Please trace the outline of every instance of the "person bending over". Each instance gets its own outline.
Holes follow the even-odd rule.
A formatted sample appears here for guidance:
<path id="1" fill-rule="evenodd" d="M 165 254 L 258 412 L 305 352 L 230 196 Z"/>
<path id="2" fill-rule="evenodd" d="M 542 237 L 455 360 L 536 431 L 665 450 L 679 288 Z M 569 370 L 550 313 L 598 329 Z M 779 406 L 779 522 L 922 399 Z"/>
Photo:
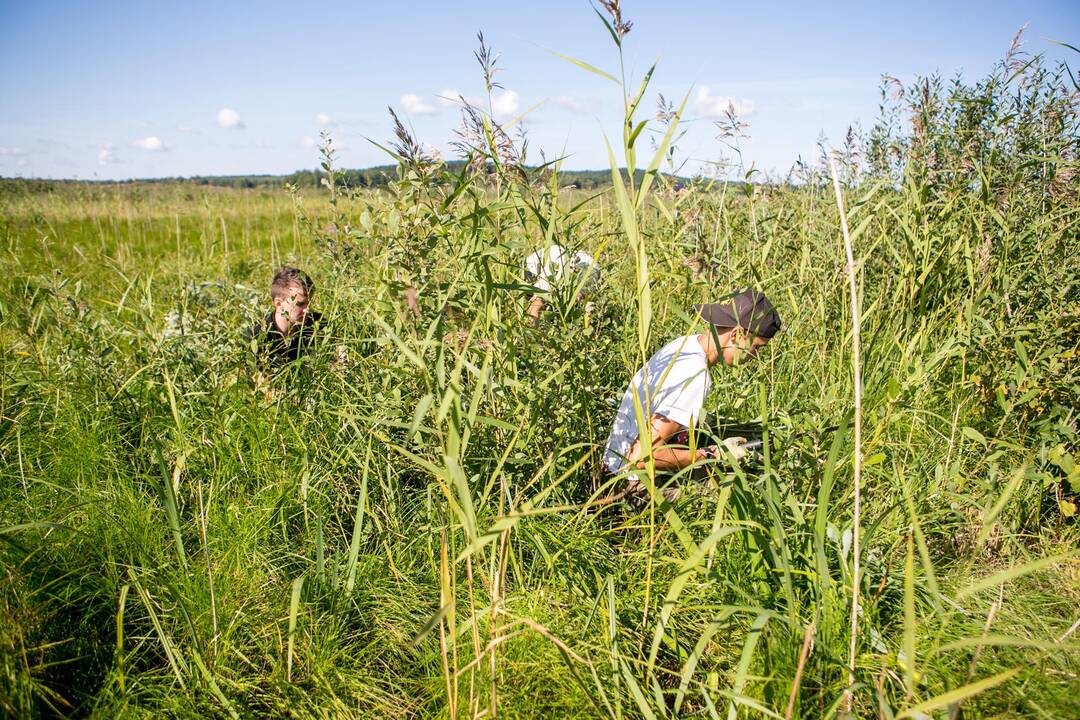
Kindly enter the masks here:
<path id="1" fill-rule="evenodd" d="M 557 293 L 557 289 L 570 283 L 569 287 L 579 300 L 588 292 L 599 286 L 601 271 L 595 260 L 583 251 L 572 252 L 556 244 L 545 250 L 537 250 L 527 257 L 525 263 L 525 281 L 535 289 L 529 299 L 526 311 L 528 322 L 535 324 L 539 318 L 545 304 L 545 298 L 550 298 Z"/>
<path id="2" fill-rule="evenodd" d="M 693 452 L 687 447 L 689 430 L 701 423 L 705 399 L 711 388 L 710 368 L 720 362 L 731 367 L 753 357 L 780 329 L 780 318 L 772 304 L 763 293 L 749 288 L 724 302 L 694 306 L 706 326 L 703 332 L 676 338 L 659 349 L 634 376 L 623 396 L 605 447 L 603 462 L 605 472 L 614 475 L 625 471 L 644 468 L 647 451 L 651 448 L 656 470 L 674 472 L 705 459 L 719 457 L 720 449 L 715 446 L 698 448 Z M 650 437 L 640 438 L 635 406 L 639 402 L 649 423 Z M 729 438 L 724 444 L 738 459 L 746 451 L 741 448 L 741 438 Z M 644 488 L 633 474 L 628 482 L 628 492 L 638 493 Z"/>

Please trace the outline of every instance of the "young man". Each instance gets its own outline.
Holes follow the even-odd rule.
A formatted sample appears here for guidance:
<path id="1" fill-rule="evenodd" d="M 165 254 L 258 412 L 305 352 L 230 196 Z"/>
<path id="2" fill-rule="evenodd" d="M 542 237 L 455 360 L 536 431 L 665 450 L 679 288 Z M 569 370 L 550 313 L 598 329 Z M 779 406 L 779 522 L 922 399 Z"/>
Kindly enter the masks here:
<path id="1" fill-rule="evenodd" d="M 687 447 L 687 431 L 702 420 L 704 402 L 711 386 L 709 369 L 720 361 L 731 367 L 753 357 L 780 329 L 780 317 L 764 294 L 750 288 L 724 302 L 695 306 L 699 316 L 710 326 L 703 333 L 676 338 L 656 352 L 636 374 L 624 394 L 607 441 L 603 461 L 605 471 L 613 475 L 623 471 L 644 468 L 647 451 L 651 448 L 656 469 L 664 471 L 676 471 L 704 459 L 720 456 L 717 447 L 698 448 L 693 454 Z M 650 425 L 650 438 L 640 438 L 635 407 L 635 396 Z M 724 444 L 737 459 L 745 454 L 740 438 L 729 438 Z M 634 478 L 629 483 L 638 489 L 640 485 Z"/>
<path id="2" fill-rule="evenodd" d="M 530 297 L 526 312 L 530 323 L 536 323 L 545 304 L 544 296 L 550 297 L 555 291 L 554 287 L 567 282 L 572 283 L 571 287 L 579 296 L 599 284 L 600 270 L 594 259 L 584 251 L 571 252 L 557 244 L 552 246 L 546 251 L 538 250 L 527 257 L 525 264 L 525 281 L 534 287 L 536 292 Z"/>
<path id="3" fill-rule="evenodd" d="M 274 273 L 270 289 L 273 308 L 264 318 L 249 329 L 246 340 L 253 343 L 259 365 L 263 368 L 276 368 L 299 358 L 311 347 L 316 326 L 321 318 L 321 314 L 308 308 L 315 289 L 313 280 L 304 271 L 288 266 L 283 266 Z"/>

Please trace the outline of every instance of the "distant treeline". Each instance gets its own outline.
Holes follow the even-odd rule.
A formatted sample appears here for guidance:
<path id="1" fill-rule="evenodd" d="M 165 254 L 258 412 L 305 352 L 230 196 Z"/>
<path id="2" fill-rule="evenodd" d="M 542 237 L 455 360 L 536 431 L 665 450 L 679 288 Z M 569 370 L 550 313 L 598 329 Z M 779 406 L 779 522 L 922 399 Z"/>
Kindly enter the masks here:
<path id="1" fill-rule="evenodd" d="M 288 184 L 303 189 L 319 188 L 325 173 L 322 169 L 307 169 L 284 175 L 261 174 L 144 178 L 121 180 L 97 180 L 10 178 L 0 176 L 0 193 L 17 188 L 21 191 L 47 191 L 59 185 L 156 184 L 187 184 L 227 188 L 283 188 Z M 398 178 L 398 166 L 390 164 L 366 168 L 337 170 L 339 181 L 351 188 L 383 188 Z M 610 169 L 594 170 L 563 170 L 558 172 L 558 183 L 561 188 L 574 188 L 587 191 L 609 188 L 612 178 Z M 551 182 L 550 169 L 526 166 L 525 171 L 537 182 Z M 675 175 L 676 187 L 702 181 Z M 463 169 L 464 161 L 447 162 L 447 169 L 456 173 Z M 635 174 L 635 181 L 640 184 L 645 171 L 638 168 Z M 625 168 L 620 168 L 623 178 L 628 177 Z M 494 173 L 494 168 L 489 168 L 489 172 Z"/>
<path id="2" fill-rule="evenodd" d="M 320 187 L 325 173 L 319 169 L 299 170 L 287 175 L 274 175 L 264 174 L 152 178 L 119 181 L 63 180 L 18 180 L 21 185 L 41 185 L 41 190 L 59 184 L 187 183 L 206 186 L 237 188 L 280 188 L 288 184 L 307 189 Z M 339 181 L 353 188 L 383 188 L 398 177 L 398 165 L 383 165 L 370 168 L 338 170 Z M 559 187 L 573 187 L 584 190 L 602 189 L 611 186 L 611 170 L 579 170 L 559 171 L 558 176 Z M 535 167 L 525 169 L 538 180 L 550 171 Z M 460 172 L 464 165 L 463 161 L 452 161 L 446 164 L 451 172 Z M 690 182 L 689 178 L 677 177 L 675 182 L 683 184 Z M 645 171 L 639 169 L 636 173 L 636 178 L 639 183 Z M 549 173 L 544 180 L 551 182 Z M 0 180 L 16 180 L 13 178 L 0 178 Z"/>
<path id="3" fill-rule="evenodd" d="M 318 169 L 297 171 L 287 175 L 194 176 L 186 180 L 193 183 L 212 186 L 254 188 L 259 187 L 279 187 L 289 184 L 302 188 L 315 188 L 320 186 L 325 173 Z M 339 171 L 339 179 L 350 188 L 381 188 L 398 178 L 398 165 L 382 165 L 360 169 L 348 169 Z M 603 188 L 611 185 L 611 170 L 564 170 L 557 173 L 560 187 L 573 187 L 586 190 Z M 446 166 L 453 172 L 461 171 L 464 161 L 450 161 Z M 540 168 L 527 168 L 527 172 L 540 174 Z M 638 182 L 642 178 L 644 171 L 639 169 L 636 174 Z M 677 182 L 687 182 L 686 178 L 677 178 Z M 176 177 L 162 180 L 176 180 Z"/>

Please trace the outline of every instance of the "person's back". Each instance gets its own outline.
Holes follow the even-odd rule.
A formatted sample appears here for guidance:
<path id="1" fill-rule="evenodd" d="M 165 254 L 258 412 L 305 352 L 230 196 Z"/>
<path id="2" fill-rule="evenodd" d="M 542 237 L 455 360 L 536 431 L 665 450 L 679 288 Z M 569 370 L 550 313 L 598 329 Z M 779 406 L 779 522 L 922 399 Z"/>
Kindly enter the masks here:
<path id="1" fill-rule="evenodd" d="M 593 257 L 582 251 L 572 252 L 556 244 L 544 250 L 537 250 L 526 258 L 524 276 L 526 282 L 533 286 L 535 292 L 530 298 L 526 313 L 531 322 L 535 322 L 539 317 L 545 303 L 545 296 L 550 299 L 558 287 L 569 287 L 577 297 L 599 285 L 601 273 L 600 269 Z"/>
<path id="2" fill-rule="evenodd" d="M 657 351 L 635 375 L 623 396 L 606 444 L 603 460 L 604 471 L 612 476 L 628 470 L 627 483 L 632 493 L 642 486 L 634 472 L 645 467 L 649 457 L 657 471 L 677 471 L 706 459 L 719 457 L 718 446 L 700 447 L 690 441 L 703 416 L 705 399 L 711 387 L 709 368 L 719 363 L 729 366 L 737 365 L 752 357 L 780 330 L 780 317 L 763 293 L 749 289 L 733 295 L 725 302 L 697 306 L 698 316 L 707 326 L 707 332 L 676 338 Z M 722 444 L 734 455 L 746 454 L 741 447 L 744 438 L 726 438 Z"/>
<path id="3" fill-rule="evenodd" d="M 646 422 L 655 415 L 661 415 L 685 427 L 698 424 L 701 420 L 704 401 L 710 390 L 711 384 L 706 353 L 694 334 L 674 339 L 657 351 L 635 375 L 624 393 L 605 447 L 604 466 L 609 473 L 617 473 L 626 463 L 631 447 L 639 437 L 639 432 L 636 407 L 640 405 Z"/>

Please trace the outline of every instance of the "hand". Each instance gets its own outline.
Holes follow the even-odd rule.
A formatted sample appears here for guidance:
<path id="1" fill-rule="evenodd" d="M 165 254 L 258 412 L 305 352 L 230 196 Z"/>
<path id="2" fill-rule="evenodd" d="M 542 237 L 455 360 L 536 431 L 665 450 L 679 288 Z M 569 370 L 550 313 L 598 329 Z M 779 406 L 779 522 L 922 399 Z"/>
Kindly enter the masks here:
<path id="1" fill-rule="evenodd" d="M 335 350 L 335 354 L 330 363 L 330 369 L 335 372 L 339 372 L 345 369 L 349 363 L 349 358 L 347 350 L 344 345 L 338 345 Z"/>
<path id="2" fill-rule="evenodd" d="M 746 437 L 730 437 L 724 439 L 722 443 L 723 447 L 731 454 L 735 461 L 740 461 L 748 455 L 749 451 L 744 447 L 747 442 Z"/>
<path id="3" fill-rule="evenodd" d="M 526 321 L 534 326 L 539 320 L 544 304 L 543 298 L 534 295 L 530 299 L 526 311 Z"/>

